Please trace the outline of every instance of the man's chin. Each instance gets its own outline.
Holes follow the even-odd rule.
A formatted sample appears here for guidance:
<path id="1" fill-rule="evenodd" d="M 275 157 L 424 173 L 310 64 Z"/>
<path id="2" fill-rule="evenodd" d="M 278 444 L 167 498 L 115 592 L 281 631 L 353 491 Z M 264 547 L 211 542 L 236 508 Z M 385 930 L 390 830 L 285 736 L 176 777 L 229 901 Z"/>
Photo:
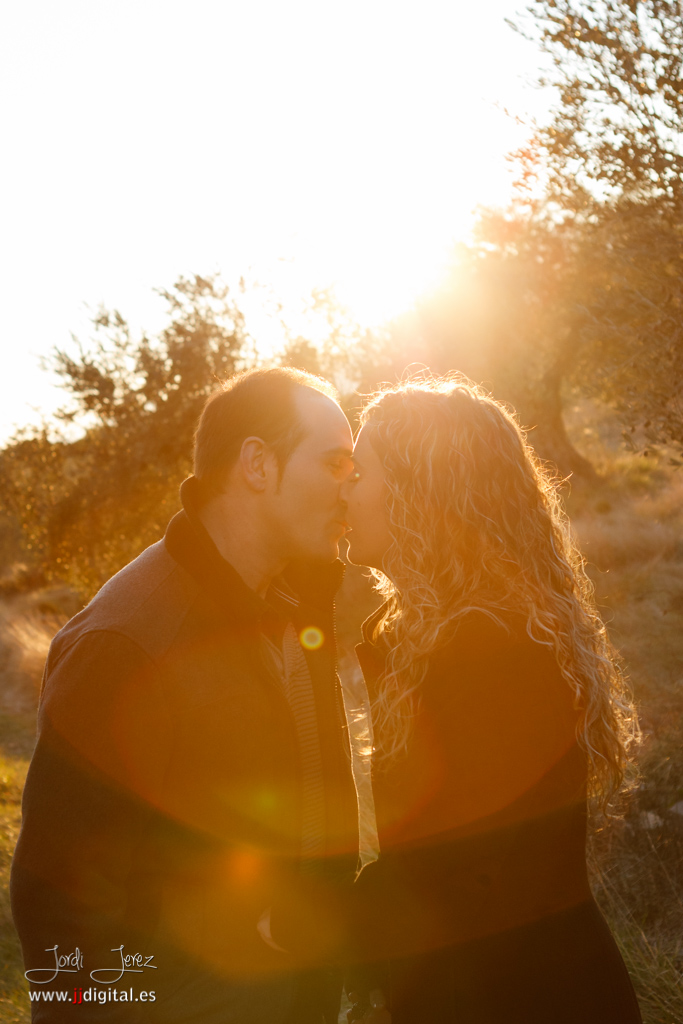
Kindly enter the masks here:
<path id="1" fill-rule="evenodd" d="M 335 542 L 333 545 L 329 545 L 325 554 L 321 552 L 318 559 L 329 564 L 335 561 L 339 558 L 339 542 Z"/>
<path id="2" fill-rule="evenodd" d="M 315 546 L 311 546 L 301 551 L 296 560 L 316 562 L 322 564 L 331 564 L 339 558 L 339 541 L 329 542 Z"/>

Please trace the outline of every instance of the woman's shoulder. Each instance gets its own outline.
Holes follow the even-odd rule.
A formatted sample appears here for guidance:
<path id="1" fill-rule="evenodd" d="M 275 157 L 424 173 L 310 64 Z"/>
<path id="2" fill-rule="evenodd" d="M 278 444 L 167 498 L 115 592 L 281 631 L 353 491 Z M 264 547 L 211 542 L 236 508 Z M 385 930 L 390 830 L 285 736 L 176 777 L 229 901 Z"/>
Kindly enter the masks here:
<path id="1" fill-rule="evenodd" d="M 569 713 L 573 705 L 571 689 L 562 675 L 552 643 L 540 643 L 528 633 L 526 617 L 519 613 L 496 615 L 473 609 L 461 617 L 447 641 L 430 656 L 424 691 L 441 692 L 455 700 L 462 699 L 471 690 L 478 700 L 494 700 L 504 707 L 513 692 L 519 708 L 525 705 L 559 701 Z"/>
<path id="2" fill-rule="evenodd" d="M 466 611 L 451 624 L 444 642 L 433 653 L 433 660 L 446 661 L 470 656 L 487 658 L 511 655 L 515 652 L 536 653 L 548 652 L 552 650 L 551 645 L 538 643 L 530 635 L 527 628 L 527 619 L 522 613 L 506 611 L 502 612 L 474 608 Z"/>

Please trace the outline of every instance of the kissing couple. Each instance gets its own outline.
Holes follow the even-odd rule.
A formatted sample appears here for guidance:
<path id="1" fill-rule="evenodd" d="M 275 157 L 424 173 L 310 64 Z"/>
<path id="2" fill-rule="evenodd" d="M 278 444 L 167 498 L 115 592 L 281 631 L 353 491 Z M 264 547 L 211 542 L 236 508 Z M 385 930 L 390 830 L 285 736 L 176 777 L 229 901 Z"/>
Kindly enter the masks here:
<path id="1" fill-rule="evenodd" d="M 182 506 L 162 537 L 113 577 L 52 641 L 41 690 L 37 742 L 24 794 L 23 821 L 12 869 L 11 897 L 37 1024 L 72 1023 L 71 1006 L 57 994 L 85 984 L 109 990 L 107 999 L 79 1003 L 80 1021 L 138 1024 L 337 1024 L 344 985 L 351 1005 L 346 1019 L 378 1024 L 636 1024 L 642 1020 L 627 970 L 588 886 L 585 852 L 588 804 L 606 810 L 620 786 L 636 719 L 553 482 L 509 409 L 460 376 L 415 378 L 369 397 L 356 439 L 329 383 L 302 371 L 278 367 L 236 374 L 207 400 L 196 431 L 193 474 L 181 485 Z M 372 735 L 371 770 L 374 812 L 351 746 L 337 660 L 333 602 L 345 571 L 337 548 L 346 534 L 349 562 L 369 567 L 382 603 L 364 624 L 357 652 L 367 689 Z M 359 858 L 359 813 L 376 819 L 379 856 Z M 42 983 L 40 973 L 62 955 L 70 966 Z M 100 980 L 113 963 L 130 965 L 115 985 Z"/>

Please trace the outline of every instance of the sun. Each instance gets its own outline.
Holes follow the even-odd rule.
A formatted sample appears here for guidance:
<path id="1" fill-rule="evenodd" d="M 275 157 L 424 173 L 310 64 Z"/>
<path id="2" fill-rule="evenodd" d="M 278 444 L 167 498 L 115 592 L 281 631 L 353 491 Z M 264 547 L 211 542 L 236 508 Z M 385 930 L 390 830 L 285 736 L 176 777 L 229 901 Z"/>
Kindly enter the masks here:
<path id="1" fill-rule="evenodd" d="M 447 268 L 454 240 L 450 237 L 415 229 L 408 237 L 402 236 L 401 244 L 391 245 L 391 240 L 384 237 L 373 240 L 362 253 L 349 252 L 345 261 L 341 261 L 335 284 L 340 301 L 361 325 L 371 327 L 383 324 L 412 307 L 422 294 L 436 284 Z"/>
<path id="2" fill-rule="evenodd" d="M 383 211 L 364 203 L 359 195 L 332 224 L 329 219 L 324 228 L 299 232 L 292 240 L 288 258 L 282 260 L 278 271 L 271 266 L 265 272 L 289 310 L 294 309 L 297 299 L 312 293 L 311 283 L 322 289 L 330 289 L 335 299 L 361 327 L 373 328 L 385 324 L 413 306 L 422 294 L 436 286 L 450 264 L 455 243 L 468 238 L 474 215 L 466 199 L 446 210 L 436 200 L 432 209 L 408 207 Z"/>

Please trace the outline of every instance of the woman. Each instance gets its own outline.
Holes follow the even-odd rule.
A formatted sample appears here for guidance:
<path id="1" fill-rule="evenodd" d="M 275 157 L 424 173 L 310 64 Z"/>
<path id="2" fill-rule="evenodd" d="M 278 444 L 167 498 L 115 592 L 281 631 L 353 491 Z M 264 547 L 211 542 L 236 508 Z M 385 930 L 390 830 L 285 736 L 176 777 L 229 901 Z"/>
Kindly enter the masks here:
<path id="1" fill-rule="evenodd" d="M 628 742 L 637 729 L 633 710 L 552 483 L 509 411 L 473 385 L 455 377 L 411 382 L 377 394 L 365 409 L 354 455 L 356 471 L 345 486 L 351 562 L 370 566 L 385 603 L 365 622 L 358 656 L 368 685 L 374 730 L 373 781 L 380 846 L 380 861 L 365 868 L 356 882 L 354 956 L 363 966 L 350 988 L 382 989 L 395 1024 L 637 1024 L 642 1020 L 627 971 L 589 889 L 585 859 L 587 798 L 604 811 L 622 783 Z M 360 997 L 354 1016 L 361 1016 L 368 1004 Z"/>

